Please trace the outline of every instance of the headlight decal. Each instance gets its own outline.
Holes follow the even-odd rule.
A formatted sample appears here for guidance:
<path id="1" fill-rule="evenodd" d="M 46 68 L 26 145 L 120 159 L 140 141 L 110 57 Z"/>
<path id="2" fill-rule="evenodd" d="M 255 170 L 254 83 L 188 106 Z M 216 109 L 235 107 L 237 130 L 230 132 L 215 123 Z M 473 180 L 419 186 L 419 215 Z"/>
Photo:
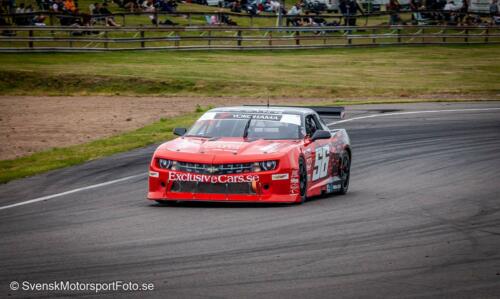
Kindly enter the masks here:
<path id="1" fill-rule="evenodd" d="M 274 170 L 276 168 L 277 164 L 277 162 L 273 160 L 269 161 L 264 161 L 259 163 L 261 169 L 265 171 Z"/>
<path id="2" fill-rule="evenodd" d="M 168 169 L 172 168 L 173 164 L 174 164 L 172 160 L 169 160 L 160 158 L 159 160 L 158 158 L 158 166 L 163 169 Z"/>

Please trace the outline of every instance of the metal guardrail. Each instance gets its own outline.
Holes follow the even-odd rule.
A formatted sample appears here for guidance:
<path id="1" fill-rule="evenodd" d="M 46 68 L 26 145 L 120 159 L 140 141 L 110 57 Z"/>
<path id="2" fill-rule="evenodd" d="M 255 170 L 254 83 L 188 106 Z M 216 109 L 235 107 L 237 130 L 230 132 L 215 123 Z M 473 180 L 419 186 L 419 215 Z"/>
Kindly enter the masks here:
<path id="1" fill-rule="evenodd" d="M 0 52 L 53 52 L 143 50 L 196 50 L 219 49 L 235 50 L 248 49 L 287 49 L 398 45 L 461 44 L 500 44 L 500 26 L 475 27 L 471 26 L 462 27 L 452 26 L 381 26 L 337 27 L 269 27 L 265 28 L 247 27 L 198 26 L 182 27 L 139 27 L 0 27 L 0 32 L 15 34 L 11 36 L 0 36 Z"/>

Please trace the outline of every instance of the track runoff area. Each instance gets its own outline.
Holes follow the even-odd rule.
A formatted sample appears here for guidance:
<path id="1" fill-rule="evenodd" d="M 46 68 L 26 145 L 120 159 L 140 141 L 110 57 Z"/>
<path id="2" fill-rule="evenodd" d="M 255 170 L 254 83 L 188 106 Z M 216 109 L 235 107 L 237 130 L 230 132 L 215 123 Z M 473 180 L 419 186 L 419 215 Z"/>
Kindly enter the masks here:
<path id="1" fill-rule="evenodd" d="M 456 113 L 479 112 L 500 112 L 500 107 L 489 107 L 485 108 L 472 108 L 452 109 L 432 110 L 410 111 L 395 112 L 389 113 L 373 114 L 350 118 L 338 121 L 329 122 L 327 126 L 333 127 L 333 126 L 349 122 L 358 121 L 375 118 L 385 118 L 393 116 L 404 116 L 419 115 L 443 113 Z M 129 180 L 147 176 L 146 172 L 120 178 L 97 184 L 87 186 L 49 195 L 20 202 L 4 206 L 0 206 L 0 210 L 3 210 L 17 207 L 29 204 L 33 204 L 39 202 L 61 197 L 83 191 L 90 190 Z"/>

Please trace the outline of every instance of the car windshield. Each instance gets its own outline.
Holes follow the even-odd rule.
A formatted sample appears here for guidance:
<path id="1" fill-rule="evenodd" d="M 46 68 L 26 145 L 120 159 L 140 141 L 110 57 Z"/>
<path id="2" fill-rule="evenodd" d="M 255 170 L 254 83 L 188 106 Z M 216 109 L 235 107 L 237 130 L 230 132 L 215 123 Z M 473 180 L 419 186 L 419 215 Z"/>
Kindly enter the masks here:
<path id="1" fill-rule="evenodd" d="M 274 140 L 285 139 L 298 139 L 300 135 L 300 115 L 285 115 L 283 114 L 275 115 L 247 113 L 246 114 L 238 113 L 220 113 L 208 112 L 199 119 L 191 128 L 185 136 L 205 137 L 209 138 L 216 137 L 245 137 L 251 139 L 270 139 Z"/>

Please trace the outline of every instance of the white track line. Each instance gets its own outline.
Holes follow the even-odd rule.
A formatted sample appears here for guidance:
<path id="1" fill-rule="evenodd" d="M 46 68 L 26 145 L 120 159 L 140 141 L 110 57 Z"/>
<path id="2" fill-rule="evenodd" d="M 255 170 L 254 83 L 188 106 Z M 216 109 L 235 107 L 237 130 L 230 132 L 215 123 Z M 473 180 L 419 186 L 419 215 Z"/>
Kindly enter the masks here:
<path id="1" fill-rule="evenodd" d="M 338 121 L 327 124 L 329 126 L 333 125 L 352 121 L 357 120 L 380 117 L 388 116 L 401 115 L 418 114 L 433 113 L 452 112 L 456 112 L 479 111 L 489 111 L 500 110 L 500 108 L 468 108 L 470 109 L 464 108 L 466 109 L 460 109 L 438 110 L 416 111 L 403 112 L 385 113 L 383 113 L 357 117 Z"/>
<path id="2" fill-rule="evenodd" d="M 26 201 L 13 204 L 5 206 L 0 206 L 0 210 L 3 210 L 16 207 L 38 202 L 75 193 L 78 192 L 97 188 L 128 180 L 142 176 L 146 176 L 146 174 L 142 173 L 140 174 L 134 175 L 93 185 L 75 189 L 68 191 L 33 199 Z M 351 121 L 369 118 L 372 118 L 386 116 L 402 115 L 413 114 L 436 113 L 445 112 L 455 112 L 478 111 L 489 111 L 500 110 L 500 108 L 472 108 L 468 109 L 439 110 L 418 111 L 402 112 L 391 113 L 377 114 L 358 117 L 353 118 L 334 122 L 328 124 L 328 126 Z"/>
<path id="3" fill-rule="evenodd" d="M 124 181 L 142 176 L 146 176 L 148 174 L 142 173 L 141 174 L 133 175 L 114 180 L 109 181 L 102 183 L 97 184 L 79 188 L 64 192 L 50 195 L 29 200 L 5 206 L 0 206 L 0 210 L 3 210 L 11 208 L 29 204 L 47 200 L 50 199 L 67 195 L 82 191 L 93 189 L 105 186 Z"/>

